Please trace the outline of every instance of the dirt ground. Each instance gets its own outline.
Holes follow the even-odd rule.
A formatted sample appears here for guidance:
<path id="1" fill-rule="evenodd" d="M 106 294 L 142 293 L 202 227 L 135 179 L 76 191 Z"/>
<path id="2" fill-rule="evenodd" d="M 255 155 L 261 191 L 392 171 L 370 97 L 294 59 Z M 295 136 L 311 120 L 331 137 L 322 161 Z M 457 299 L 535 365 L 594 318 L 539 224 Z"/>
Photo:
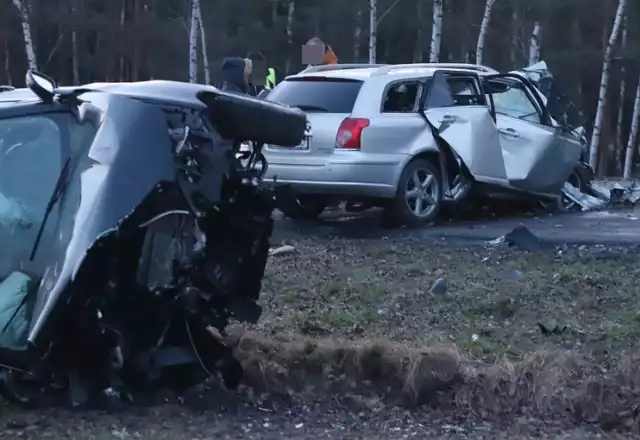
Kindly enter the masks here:
<path id="1" fill-rule="evenodd" d="M 246 369 L 246 384 L 237 392 L 223 392 L 213 385 L 195 391 L 181 404 L 170 397 L 162 404 L 113 414 L 52 409 L 29 412 L 6 406 L 0 409 L 0 438 L 140 439 L 359 439 L 517 439 L 544 438 L 555 439 L 638 438 L 640 406 L 640 371 L 637 360 L 640 329 L 640 252 L 637 248 L 571 247 L 540 253 L 526 253 L 500 245 L 449 246 L 417 240 L 369 240 L 295 237 L 286 241 L 294 250 L 271 257 L 263 287 L 263 319 L 253 328 L 233 328 L 230 339 Z"/>

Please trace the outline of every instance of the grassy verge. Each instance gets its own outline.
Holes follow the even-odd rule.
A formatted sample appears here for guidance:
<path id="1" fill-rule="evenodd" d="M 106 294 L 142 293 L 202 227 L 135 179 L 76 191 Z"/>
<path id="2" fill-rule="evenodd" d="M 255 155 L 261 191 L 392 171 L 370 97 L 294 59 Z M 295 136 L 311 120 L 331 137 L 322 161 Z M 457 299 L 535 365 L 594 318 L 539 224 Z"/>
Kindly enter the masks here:
<path id="1" fill-rule="evenodd" d="M 263 299 L 266 311 L 259 326 L 241 337 L 237 350 L 247 367 L 249 384 L 260 389 L 285 393 L 316 393 L 320 390 L 335 395 L 354 394 L 412 405 L 425 403 L 440 408 L 460 409 L 479 414 L 532 413 L 544 417 L 568 417 L 575 421 L 596 422 L 607 428 L 635 427 L 640 405 L 640 372 L 636 358 L 640 328 L 640 286 L 636 281 L 640 272 L 640 257 L 636 251 L 612 252 L 602 249 L 572 249 L 550 255 L 528 254 L 500 247 L 453 248 L 409 241 L 352 241 L 304 239 L 294 242 L 295 252 L 272 257 L 265 280 Z M 447 289 L 429 290 L 438 279 Z"/>

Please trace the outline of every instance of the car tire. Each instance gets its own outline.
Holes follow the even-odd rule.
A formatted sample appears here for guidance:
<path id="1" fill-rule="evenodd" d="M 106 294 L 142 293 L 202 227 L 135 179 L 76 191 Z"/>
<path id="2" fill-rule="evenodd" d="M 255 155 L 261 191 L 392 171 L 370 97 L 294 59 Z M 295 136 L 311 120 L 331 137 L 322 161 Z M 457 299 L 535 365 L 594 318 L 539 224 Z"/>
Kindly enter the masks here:
<path id="1" fill-rule="evenodd" d="M 284 105 L 252 97 L 221 92 L 206 92 L 197 93 L 197 98 L 207 106 L 206 114 L 218 133 L 225 139 L 230 139 L 255 141 L 260 144 L 270 144 L 288 147 L 293 147 L 300 143 L 305 133 L 307 122 L 306 114 L 302 110 Z"/>
<path id="2" fill-rule="evenodd" d="M 432 222 L 436 219 L 442 209 L 443 193 L 442 182 L 438 168 L 428 160 L 420 159 L 414 159 L 405 167 L 399 181 L 395 197 L 385 213 L 386 217 L 394 219 L 396 223 L 401 223 L 407 225 L 421 225 Z M 414 188 L 417 180 L 426 187 L 418 189 Z M 420 202 L 420 206 L 415 205 Z"/>
<path id="3" fill-rule="evenodd" d="M 312 196 L 298 196 L 289 198 L 277 208 L 287 217 L 294 220 L 313 220 L 318 218 L 329 204 L 324 198 Z"/>

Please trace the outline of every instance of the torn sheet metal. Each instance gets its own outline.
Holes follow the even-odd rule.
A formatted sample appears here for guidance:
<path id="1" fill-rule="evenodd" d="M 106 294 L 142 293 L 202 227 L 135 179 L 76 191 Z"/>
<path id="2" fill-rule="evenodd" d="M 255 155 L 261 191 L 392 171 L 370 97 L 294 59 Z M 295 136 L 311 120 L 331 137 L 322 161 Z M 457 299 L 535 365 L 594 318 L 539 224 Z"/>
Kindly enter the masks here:
<path id="1" fill-rule="evenodd" d="M 620 183 L 591 182 L 588 187 L 586 192 L 582 192 L 577 188 L 569 183 L 565 183 L 563 190 L 563 196 L 575 203 L 581 211 L 590 211 L 615 207 L 628 206 L 626 207 L 636 206 L 640 201 L 640 186 L 636 186 L 635 183 L 624 185 Z"/>
<path id="2" fill-rule="evenodd" d="M 510 72 L 524 77 L 534 84 L 538 91 L 538 95 L 548 110 L 554 125 L 561 126 L 560 121 L 564 121 L 574 127 L 574 133 L 579 137 L 584 136 L 584 129 L 581 125 L 585 122 L 579 117 L 577 106 L 569 99 L 568 95 L 558 88 L 554 81 L 554 77 L 544 60 L 534 64 L 515 71 Z"/>

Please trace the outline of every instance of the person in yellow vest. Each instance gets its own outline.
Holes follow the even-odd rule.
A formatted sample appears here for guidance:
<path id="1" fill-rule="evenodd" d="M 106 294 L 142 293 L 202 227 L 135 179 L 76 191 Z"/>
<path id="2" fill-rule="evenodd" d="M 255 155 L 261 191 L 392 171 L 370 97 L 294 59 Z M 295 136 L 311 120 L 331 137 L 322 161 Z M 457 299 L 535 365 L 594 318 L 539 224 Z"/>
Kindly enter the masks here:
<path id="1" fill-rule="evenodd" d="M 269 90 L 273 89 L 276 85 L 277 84 L 276 73 L 275 69 L 269 66 L 267 75 L 265 81 L 264 89 Z"/>

